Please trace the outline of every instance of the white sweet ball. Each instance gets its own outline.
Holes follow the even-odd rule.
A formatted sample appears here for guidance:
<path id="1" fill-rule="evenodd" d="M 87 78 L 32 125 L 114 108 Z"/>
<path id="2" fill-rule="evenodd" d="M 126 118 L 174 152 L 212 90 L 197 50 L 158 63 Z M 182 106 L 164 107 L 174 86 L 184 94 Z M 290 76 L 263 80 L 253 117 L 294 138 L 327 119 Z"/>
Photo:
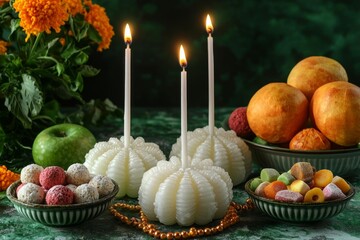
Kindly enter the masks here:
<path id="1" fill-rule="evenodd" d="M 97 188 L 99 195 L 100 198 L 109 194 L 113 191 L 115 186 L 111 179 L 109 177 L 100 175 L 97 175 L 91 179 L 89 183 L 89 185 L 91 185 Z"/>
<path id="2" fill-rule="evenodd" d="M 251 152 L 245 142 L 240 138 L 239 138 L 233 130 L 226 131 L 222 128 L 218 128 L 214 127 L 213 135 L 210 134 L 208 126 L 202 128 L 198 128 L 193 131 L 187 131 L 188 155 L 193 159 L 210 159 L 214 161 L 214 165 L 221 167 L 228 172 L 235 186 L 245 181 L 250 174 L 252 169 L 252 159 Z M 176 156 L 180 157 L 181 151 L 181 138 L 178 138 L 176 143 L 172 146 L 172 150 L 169 157 Z"/>
<path id="3" fill-rule="evenodd" d="M 91 178 L 89 170 L 88 171 L 87 167 L 80 163 L 76 163 L 71 165 L 70 165 L 66 171 L 66 181 L 68 184 L 72 184 L 78 186 L 82 184 L 87 183 L 89 182 Z"/>
<path id="4" fill-rule="evenodd" d="M 44 168 L 42 166 L 35 164 L 30 164 L 22 168 L 20 175 L 20 179 L 22 183 L 33 183 L 39 185 L 40 185 L 39 178 L 41 172 Z"/>
<path id="5" fill-rule="evenodd" d="M 135 198 L 138 196 L 138 192 L 143 175 L 147 170 L 156 165 L 159 160 L 164 160 L 165 156 L 157 144 L 145 142 L 143 138 L 139 137 L 134 140 L 131 136 L 130 139 L 130 144 L 127 149 L 124 145 L 124 136 L 120 139 L 116 138 L 111 138 L 106 142 L 99 142 L 95 144 L 94 148 L 89 151 L 86 155 L 84 164 L 89 170 L 93 174 L 107 176 L 114 180 L 119 185 L 119 191 L 116 197 L 122 197 L 126 195 Z"/>
<path id="6" fill-rule="evenodd" d="M 214 166 L 210 159 L 200 161 L 194 160 L 191 166 L 187 168 L 182 168 L 179 157 L 173 157 L 168 161 L 159 161 L 156 167 L 152 168 L 145 173 L 139 191 L 139 203 L 142 210 L 149 220 L 158 221 L 166 225 L 171 225 L 176 223 L 182 226 L 189 226 L 195 224 L 204 225 L 209 223 L 214 219 L 222 218 L 226 213 L 232 200 L 233 194 L 232 189 L 233 185 L 229 174 L 220 167 Z"/>
<path id="7" fill-rule="evenodd" d="M 74 192 L 74 202 L 77 203 L 82 203 L 91 202 L 99 199 L 99 194 L 96 188 L 92 186 L 87 183 L 86 183 L 77 187 Z"/>
<path id="8" fill-rule="evenodd" d="M 39 204 L 44 202 L 45 198 L 45 194 L 44 189 L 40 186 L 36 184 L 29 182 L 30 183 L 25 183 L 24 185 L 20 187 L 19 191 L 17 192 L 17 196 L 18 200 L 23 202 L 30 203 L 35 203 Z"/>

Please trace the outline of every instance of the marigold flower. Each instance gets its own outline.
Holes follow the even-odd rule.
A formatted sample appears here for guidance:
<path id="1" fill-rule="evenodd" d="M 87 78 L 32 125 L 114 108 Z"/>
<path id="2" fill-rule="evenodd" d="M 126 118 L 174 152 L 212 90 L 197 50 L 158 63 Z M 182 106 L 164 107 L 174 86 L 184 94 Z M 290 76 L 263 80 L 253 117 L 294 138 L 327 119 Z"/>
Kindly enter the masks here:
<path id="1" fill-rule="evenodd" d="M 9 43 L 5 41 L 1 40 L 0 41 L 0 55 L 4 55 L 7 51 L 7 46 L 9 46 Z"/>
<path id="2" fill-rule="evenodd" d="M 85 4 L 89 7 L 89 11 L 85 14 L 85 20 L 95 28 L 98 32 L 102 39 L 102 40 L 97 49 L 100 53 L 103 49 L 108 49 L 110 45 L 111 41 L 111 39 L 114 35 L 113 27 L 111 26 L 110 21 L 107 15 L 104 8 L 97 4 L 92 4 L 91 1 L 86 1 Z"/>
<path id="3" fill-rule="evenodd" d="M 85 10 L 83 4 L 82 5 L 82 0 L 64 0 L 65 3 L 68 9 L 69 15 L 70 13 L 73 17 L 74 16 L 79 13 L 82 14 L 83 14 Z"/>
<path id="4" fill-rule="evenodd" d="M 63 1 L 57 0 L 15 0 L 13 6 L 16 12 L 19 12 L 20 25 L 24 30 L 27 35 L 25 41 L 27 41 L 32 34 L 37 36 L 39 33 L 43 32 L 50 33 L 52 27 L 57 33 L 60 32 L 60 27 L 65 24 L 68 19 L 69 15 Z"/>
<path id="5" fill-rule="evenodd" d="M 1 7 L 6 3 L 10 1 L 8 0 L 0 0 L 0 7 Z"/>
<path id="6" fill-rule="evenodd" d="M 5 190 L 14 182 L 20 179 L 20 174 L 16 173 L 13 172 L 7 169 L 5 165 L 1 165 L 3 166 L 0 166 L 0 191 L 4 191 Z"/>
<path id="7" fill-rule="evenodd" d="M 59 41 L 62 46 L 65 46 L 66 40 L 65 38 L 60 38 Z"/>

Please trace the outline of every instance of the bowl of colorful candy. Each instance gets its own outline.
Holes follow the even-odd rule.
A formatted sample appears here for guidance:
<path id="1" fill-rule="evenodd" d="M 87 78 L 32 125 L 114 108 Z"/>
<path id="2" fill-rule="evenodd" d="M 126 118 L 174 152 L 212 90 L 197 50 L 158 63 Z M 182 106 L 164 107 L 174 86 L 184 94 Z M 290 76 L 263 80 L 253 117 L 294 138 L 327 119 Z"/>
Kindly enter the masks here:
<path id="1" fill-rule="evenodd" d="M 119 188 L 116 182 L 105 176 L 98 175 L 94 176 L 90 175 L 84 165 L 80 164 L 75 164 L 71 166 L 65 172 L 62 168 L 54 166 L 43 168 L 35 164 L 30 164 L 22 169 L 20 179 L 9 186 L 6 192 L 8 199 L 13 203 L 14 207 L 20 215 L 39 223 L 50 226 L 66 226 L 79 224 L 98 216 L 107 209 L 118 192 Z"/>
<path id="2" fill-rule="evenodd" d="M 343 149 L 321 150 L 290 150 L 289 148 L 272 145 L 260 141 L 243 139 L 249 147 L 252 153 L 252 157 L 254 161 L 264 168 L 274 168 L 281 172 L 287 171 L 295 163 L 304 161 L 308 162 L 317 169 L 330 169 L 335 175 L 348 176 L 353 175 L 360 170 L 360 147 L 355 147 Z"/>
<path id="3" fill-rule="evenodd" d="M 355 194 L 355 188 L 343 178 L 333 174 L 331 170 L 325 169 L 316 170 L 309 162 L 297 162 L 289 170 L 280 174 L 275 168 L 263 168 L 260 173 L 260 176 L 249 180 L 245 185 L 245 190 L 257 208 L 262 212 L 270 216 L 279 220 L 294 222 L 312 222 L 334 217 L 345 209 L 351 199 Z"/>

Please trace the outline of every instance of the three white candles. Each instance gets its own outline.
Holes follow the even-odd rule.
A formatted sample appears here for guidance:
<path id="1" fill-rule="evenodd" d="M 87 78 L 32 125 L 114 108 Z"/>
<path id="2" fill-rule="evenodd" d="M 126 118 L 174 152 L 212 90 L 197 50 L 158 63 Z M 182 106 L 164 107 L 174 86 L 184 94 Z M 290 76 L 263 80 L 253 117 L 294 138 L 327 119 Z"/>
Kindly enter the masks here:
<path id="1" fill-rule="evenodd" d="M 188 163 L 187 142 L 187 73 L 185 69 L 187 65 L 187 62 L 185 52 L 183 47 L 181 44 L 180 49 L 180 54 L 179 61 L 181 68 L 182 66 L 181 79 L 181 158 L 182 168 L 184 169 L 188 167 Z"/>
<path id="2" fill-rule="evenodd" d="M 131 120 L 131 66 L 131 52 L 130 45 L 132 41 L 132 39 L 129 25 L 127 24 L 126 24 L 124 37 L 124 41 L 126 45 L 125 54 L 125 86 L 124 113 L 124 144 L 125 148 L 129 147 L 130 138 Z"/>

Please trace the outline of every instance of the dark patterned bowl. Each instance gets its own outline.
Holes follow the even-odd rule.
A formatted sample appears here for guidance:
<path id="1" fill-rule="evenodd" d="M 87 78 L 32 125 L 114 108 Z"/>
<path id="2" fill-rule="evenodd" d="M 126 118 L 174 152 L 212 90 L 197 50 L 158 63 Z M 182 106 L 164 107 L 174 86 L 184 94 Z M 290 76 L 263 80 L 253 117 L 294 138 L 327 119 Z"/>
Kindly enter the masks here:
<path id="1" fill-rule="evenodd" d="M 332 171 L 334 175 L 345 176 L 353 175 L 359 172 L 360 168 L 360 148 L 343 149 L 315 151 L 302 151 L 259 144 L 248 140 L 244 139 L 252 153 L 253 160 L 264 168 L 268 167 L 277 169 L 280 172 L 288 171 L 295 162 L 310 162 L 312 166 L 319 170 L 320 169 L 328 169 Z"/>
<path id="2" fill-rule="evenodd" d="M 26 203 L 18 200 L 16 196 L 16 188 L 21 184 L 20 179 L 9 186 L 6 193 L 8 198 L 13 204 L 16 210 L 22 215 L 34 221 L 45 225 L 52 226 L 60 226 L 75 225 L 94 218 L 101 214 L 107 209 L 119 190 L 117 183 L 114 180 L 113 182 L 115 186 L 113 191 L 108 195 L 103 197 L 96 201 L 87 203 L 64 205 L 63 206 L 57 205 L 36 204 Z"/>
<path id="3" fill-rule="evenodd" d="M 318 221 L 336 216 L 338 214 L 345 209 L 349 202 L 351 198 L 355 195 L 355 191 L 354 187 L 350 185 L 351 187 L 345 198 L 339 200 L 327 201 L 320 203 L 287 203 L 274 200 L 258 196 L 250 188 L 250 184 L 253 179 L 252 179 L 245 183 L 245 190 L 254 203 L 257 208 L 261 211 L 274 218 L 285 221 L 294 222 L 311 222 Z"/>

